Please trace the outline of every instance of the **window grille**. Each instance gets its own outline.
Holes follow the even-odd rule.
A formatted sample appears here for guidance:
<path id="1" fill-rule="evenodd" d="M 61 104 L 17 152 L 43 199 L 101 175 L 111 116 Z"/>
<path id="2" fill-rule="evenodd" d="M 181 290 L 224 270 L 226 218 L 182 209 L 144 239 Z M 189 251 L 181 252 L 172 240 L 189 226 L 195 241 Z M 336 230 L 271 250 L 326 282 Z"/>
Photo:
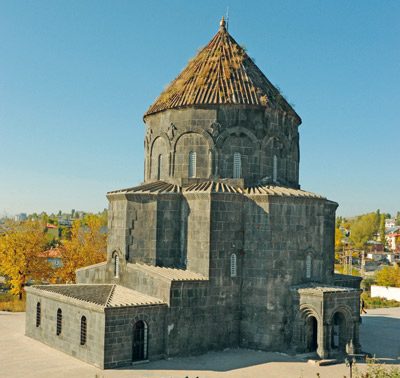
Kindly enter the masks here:
<path id="1" fill-rule="evenodd" d="M 306 278 L 311 278 L 312 264 L 312 262 L 311 255 L 307 255 L 306 260 Z"/>
<path id="2" fill-rule="evenodd" d="M 38 302 L 36 308 L 36 327 L 39 327 L 41 323 L 41 304 L 42 303 Z"/>
<path id="3" fill-rule="evenodd" d="M 87 321 L 85 316 L 82 316 L 81 319 L 80 339 L 80 345 L 84 345 L 86 344 L 87 336 Z"/>
<path id="4" fill-rule="evenodd" d="M 196 161 L 197 159 L 196 152 L 193 152 L 193 151 L 189 153 L 189 170 L 188 174 L 189 178 L 193 178 L 196 177 Z"/>
<path id="5" fill-rule="evenodd" d="M 241 176 L 241 154 L 236 152 L 234 153 L 233 170 L 233 178 L 240 178 Z"/>
<path id="6" fill-rule="evenodd" d="M 119 257 L 117 253 L 115 251 L 114 256 L 114 277 L 117 278 L 119 277 L 119 271 L 120 267 L 119 262 Z"/>
<path id="7" fill-rule="evenodd" d="M 278 160 L 276 155 L 274 155 L 273 158 L 273 182 L 276 182 L 277 181 L 278 169 Z"/>
<path id="8" fill-rule="evenodd" d="M 157 179 L 159 180 L 161 179 L 162 169 L 162 164 L 163 158 L 161 153 L 158 157 L 158 164 Z"/>
<path id="9" fill-rule="evenodd" d="M 57 311 L 57 315 L 56 330 L 56 334 L 59 335 L 61 334 L 62 330 L 62 310 L 59 308 Z"/>
<path id="10" fill-rule="evenodd" d="M 237 261 L 236 254 L 233 253 L 231 256 L 230 260 L 231 266 L 230 264 L 230 269 L 231 277 L 236 277 L 237 275 Z"/>

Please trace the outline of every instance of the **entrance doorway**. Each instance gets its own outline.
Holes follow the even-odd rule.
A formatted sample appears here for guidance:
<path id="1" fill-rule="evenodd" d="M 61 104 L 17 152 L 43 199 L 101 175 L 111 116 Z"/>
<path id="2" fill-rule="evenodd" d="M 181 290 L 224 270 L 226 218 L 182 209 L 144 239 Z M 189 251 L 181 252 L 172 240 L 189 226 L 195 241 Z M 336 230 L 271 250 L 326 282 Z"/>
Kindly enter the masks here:
<path id="1" fill-rule="evenodd" d="M 318 324 L 317 319 L 313 316 L 309 316 L 307 319 L 306 329 L 307 351 L 310 352 L 314 352 L 317 350 L 318 346 Z"/>
<path id="2" fill-rule="evenodd" d="M 147 360 L 148 333 L 148 329 L 147 325 L 144 321 L 140 320 L 135 323 L 133 329 L 133 338 L 132 357 L 132 361 L 135 362 L 140 361 Z"/>

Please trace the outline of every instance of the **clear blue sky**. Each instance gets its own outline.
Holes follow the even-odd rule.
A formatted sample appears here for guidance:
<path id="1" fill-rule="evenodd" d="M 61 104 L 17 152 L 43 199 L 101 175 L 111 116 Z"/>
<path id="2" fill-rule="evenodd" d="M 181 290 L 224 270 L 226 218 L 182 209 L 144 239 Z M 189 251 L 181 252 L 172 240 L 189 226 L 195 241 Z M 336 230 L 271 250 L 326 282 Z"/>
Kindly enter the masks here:
<path id="1" fill-rule="evenodd" d="M 0 5 L 0 215 L 44 210 L 48 212 L 78 210 L 97 211 L 107 207 L 106 191 L 139 184 L 143 178 L 143 114 L 165 86 L 176 76 L 200 47 L 205 45 L 217 31 L 219 21 L 229 4 L 229 31 L 238 42 L 245 45 L 249 54 L 270 80 L 279 87 L 303 119 L 300 129 L 301 156 L 300 177 L 302 188 L 322 194 L 339 203 L 338 215 L 351 215 L 378 209 L 392 213 L 400 209 L 399 136 L 400 108 L 400 1 L 281 1 L 94 1 L 75 0 L 27 1 L 1 0 Z"/>

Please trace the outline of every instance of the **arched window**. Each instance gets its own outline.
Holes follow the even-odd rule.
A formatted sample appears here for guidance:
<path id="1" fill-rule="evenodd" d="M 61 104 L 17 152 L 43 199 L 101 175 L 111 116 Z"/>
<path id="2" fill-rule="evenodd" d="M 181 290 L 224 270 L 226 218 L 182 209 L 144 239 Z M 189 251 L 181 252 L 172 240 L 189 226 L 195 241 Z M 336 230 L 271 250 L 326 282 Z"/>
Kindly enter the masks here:
<path id="1" fill-rule="evenodd" d="M 273 158 L 273 182 L 276 182 L 277 181 L 278 171 L 278 159 L 276 155 L 274 155 Z"/>
<path id="2" fill-rule="evenodd" d="M 133 362 L 139 361 L 146 360 L 148 356 L 148 327 L 146 322 L 139 320 L 134 324 L 133 331 L 132 358 Z"/>
<path id="3" fill-rule="evenodd" d="M 232 253 L 230 259 L 230 273 L 231 277 L 236 277 L 237 275 L 237 259 L 236 254 Z"/>
<path id="4" fill-rule="evenodd" d="M 80 339 L 80 345 L 84 345 L 86 344 L 87 334 L 87 321 L 85 316 L 82 316 L 81 319 Z"/>
<path id="5" fill-rule="evenodd" d="M 119 263 L 119 257 L 117 253 L 115 251 L 113 255 L 114 271 L 114 277 L 117 278 L 119 277 L 119 268 L 120 270 Z"/>
<path id="6" fill-rule="evenodd" d="M 162 165 L 163 157 L 161 153 L 158 157 L 158 164 L 157 179 L 159 180 L 161 179 L 162 169 Z"/>
<path id="7" fill-rule="evenodd" d="M 189 154 L 189 165 L 188 174 L 189 178 L 193 178 L 196 177 L 196 152 L 191 151 Z"/>
<path id="8" fill-rule="evenodd" d="M 36 327 L 39 327 L 41 323 L 41 304 L 42 303 L 38 302 L 36 308 Z"/>
<path id="9" fill-rule="evenodd" d="M 62 330 L 62 310 L 59 308 L 57 311 L 56 330 L 56 334 L 59 335 L 61 334 Z"/>
<path id="10" fill-rule="evenodd" d="M 312 259 L 310 254 L 309 253 L 306 257 L 306 278 L 311 278 L 312 268 Z"/>
<path id="11" fill-rule="evenodd" d="M 233 178 L 240 178 L 241 176 L 241 154 L 237 152 L 235 152 L 233 158 Z"/>

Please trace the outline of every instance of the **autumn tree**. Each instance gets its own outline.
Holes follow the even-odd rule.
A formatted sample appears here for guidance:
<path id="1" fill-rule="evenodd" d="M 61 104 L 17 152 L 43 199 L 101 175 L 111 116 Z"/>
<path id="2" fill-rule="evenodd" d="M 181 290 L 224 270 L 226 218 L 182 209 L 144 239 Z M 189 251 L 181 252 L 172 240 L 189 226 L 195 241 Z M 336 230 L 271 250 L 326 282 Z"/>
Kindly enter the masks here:
<path id="1" fill-rule="evenodd" d="M 63 242 L 64 245 L 62 259 L 62 267 L 57 270 L 57 276 L 63 283 L 75 283 L 75 271 L 79 268 L 98 263 L 106 260 L 106 242 L 107 236 L 105 232 L 105 224 L 106 220 L 103 216 L 95 215 L 88 215 L 82 220 L 75 220 L 71 230 L 70 239 Z"/>
<path id="2" fill-rule="evenodd" d="M 45 228 L 42 222 L 28 220 L 24 222 L 13 222 L 9 221 L 5 226 L 5 231 L 0 237 L 0 272 L 8 277 L 12 293 L 22 298 L 24 287 L 29 280 L 48 280 L 51 276 L 53 271 L 50 265 L 42 254 L 45 248 L 47 241 L 45 233 Z"/>
<path id="3" fill-rule="evenodd" d="M 385 267 L 377 272 L 375 276 L 376 285 L 383 286 L 400 287 L 400 269 L 398 265 L 396 264 L 395 266 Z"/>

